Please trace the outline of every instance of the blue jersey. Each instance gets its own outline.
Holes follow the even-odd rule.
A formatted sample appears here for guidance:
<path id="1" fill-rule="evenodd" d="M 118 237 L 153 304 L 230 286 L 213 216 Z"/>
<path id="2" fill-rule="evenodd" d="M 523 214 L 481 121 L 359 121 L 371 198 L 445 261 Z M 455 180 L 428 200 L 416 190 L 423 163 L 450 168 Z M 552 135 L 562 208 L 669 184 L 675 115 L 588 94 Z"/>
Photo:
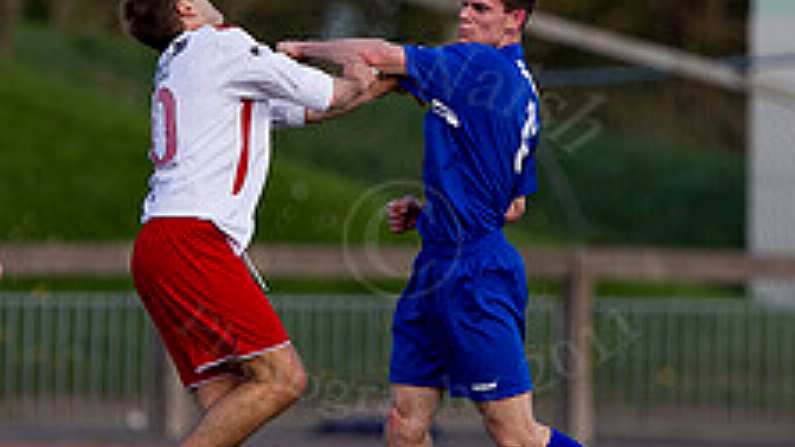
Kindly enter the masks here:
<path id="1" fill-rule="evenodd" d="M 459 244 L 479 239 L 503 228 L 505 213 L 514 199 L 534 193 L 537 189 L 534 154 L 538 141 L 540 115 L 539 96 L 531 75 L 523 59 L 523 51 L 521 45 L 511 45 L 500 49 L 481 44 L 465 43 L 434 48 L 405 45 L 407 76 L 401 85 L 430 106 L 425 119 L 425 157 L 423 171 L 426 204 L 416 225 L 425 242 Z"/>

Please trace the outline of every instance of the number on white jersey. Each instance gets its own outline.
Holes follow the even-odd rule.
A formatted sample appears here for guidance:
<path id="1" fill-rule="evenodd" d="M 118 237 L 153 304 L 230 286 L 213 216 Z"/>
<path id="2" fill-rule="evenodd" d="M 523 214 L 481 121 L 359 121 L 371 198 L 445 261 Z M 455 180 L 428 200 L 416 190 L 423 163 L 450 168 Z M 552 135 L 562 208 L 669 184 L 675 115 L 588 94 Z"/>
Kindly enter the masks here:
<path id="1" fill-rule="evenodd" d="M 165 166 L 173 160 L 176 154 L 177 144 L 177 132 L 176 119 L 177 107 L 175 98 L 172 91 L 164 87 L 159 89 L 155 97 L 155 101 L 153 109 L 152 126 L 152 142 L 153 146 L 150 154 L 150 158 L 157 167 Z"/>

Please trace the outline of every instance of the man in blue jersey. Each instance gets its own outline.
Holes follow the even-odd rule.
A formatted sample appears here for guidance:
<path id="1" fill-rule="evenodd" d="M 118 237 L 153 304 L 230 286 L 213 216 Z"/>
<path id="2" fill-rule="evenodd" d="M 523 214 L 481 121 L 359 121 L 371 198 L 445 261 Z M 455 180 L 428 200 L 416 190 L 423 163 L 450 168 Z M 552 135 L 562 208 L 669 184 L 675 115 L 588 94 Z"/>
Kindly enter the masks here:
<path id="1" fill-rule="evenodd" d="M 524 348 L 525 309 L 528 297 L 523 259 L 502 235 L 503 224 L 518 220 L 525 212 L 525 197 L 537 190 L 534 155 L 539 133 L 539 94 L 523 59 L 522 33 L 536 0 L 462 0 L 457 43 L 441 47 L 399 46 L 381 40 L 361 39 L 320 42 L 283 42 L 277 48 L 297 58 L 322 58 L 339 64 L 359 57 L 385 75 L 398 76 L 401 86 L 430 107 L 425 120 L 424 204 L 409 196 L 389 203 L 389 227 L 397 234 L 417 227 L 424 243 L 414 264 L 413 274 L 395 312 L 393 328 L 393 349 L 390 372 L 394 398 L 387 425 L 388 446 L 431 446 L 430 427 L 445 388 L 454 396 L 467 397 L 478 406 L 489 434 L 498 446 L 579 446 L 574 440 L 537 422 L 532 411 L 532 383 Z"/>

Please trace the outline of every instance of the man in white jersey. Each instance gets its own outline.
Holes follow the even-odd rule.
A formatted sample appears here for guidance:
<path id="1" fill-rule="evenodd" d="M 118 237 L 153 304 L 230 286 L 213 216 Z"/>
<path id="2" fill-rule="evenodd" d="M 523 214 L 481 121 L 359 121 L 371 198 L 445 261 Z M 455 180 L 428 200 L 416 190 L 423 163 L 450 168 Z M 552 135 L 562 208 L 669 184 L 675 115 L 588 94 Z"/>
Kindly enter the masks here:
<path id="1" fill-rule="evenodd" d="M 341 114 L 371 98 L 375 87 L 373 71 L 355 60 L 345 66 L 344 78 L 333 78 L 318 70 L 301 64 L 258 43 L 242 29 L 223 27 L 223 16 L 208 0 L 122 0 L 122 18 L 129 33 L 144 44 L 162 52 L 158 65 L 152 102 L 152 149 L 149 156 L 156 167 L 144 206 L 143 227 L 137 239 L 131 264 L 136 289 L 163 339 L 185 386 L 193 391 L 205 414 L 181 446 L 235 446 L 298 399 L 306 385 L 306 373 L 279 319 L 240 257 L 250 242 L 254 229 L 254 213 L 265 183 L 269 166 L 271 127 L 294 126 Z"/>

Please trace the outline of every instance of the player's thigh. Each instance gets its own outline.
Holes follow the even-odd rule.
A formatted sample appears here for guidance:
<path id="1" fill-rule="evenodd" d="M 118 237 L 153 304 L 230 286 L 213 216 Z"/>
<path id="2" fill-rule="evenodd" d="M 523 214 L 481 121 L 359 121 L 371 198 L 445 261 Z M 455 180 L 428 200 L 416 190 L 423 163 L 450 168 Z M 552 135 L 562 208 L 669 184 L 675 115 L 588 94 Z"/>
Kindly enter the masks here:
<path id="1" fill-rule="evenodd" d="M 442 390 L 437 388 L 409 386 L 410 385 L 392 385 L 392 391 L 393 399 L 390 413 L 389 422 L 393 429 L 408 425 L 416 430 L 423 431 L 429 430 L 442 398 Z"/>
<path id="2" fill-rule="evenodd" d="M 451 395 L 455 397 L 465 397 L 477 402 L 495 401 L 523 394 L 532 390 L 532 382 L 526 357 L 524 337 L 526 297 L 518 277 L 525 273 L 512 265 L 495 265 L 476 259 L 473 267 L 463 266 L 467 269 L 457 282 L 450 284 L 444 288 L 445 307 L 439 311 L 440 319 L 447 330 L 444 335 L 447 347 L 446 354 Z"/>
<path id="3" fill-rule="evenodd" d="M 534 445 L 546 446 L 551 434 L 550 430 L 537 421 L 533 409 L 533 396 L 531 391 L 520 395 L 498 400 L 483 402 L 477 402 L 476 405 L 482 416 L 484 424 L 492 437 L 496 439 L 517 439 L 521 440 L 532 439 Z"/>
<path id="4" fill-rule="evenodd" d="M 438 322 L 434 315 L 428 312 L 428 302 L 434 299 L 434 288 L 435 278 L 426 259 L 420 256 L 416 260 L 411 278 L 399 301 L 393 315 L 392 330 L 392 347 L 389 378 L 392 384 L 424 388 L 441 388 L 445 386 L 444 377 L 446 372 Z"/>

